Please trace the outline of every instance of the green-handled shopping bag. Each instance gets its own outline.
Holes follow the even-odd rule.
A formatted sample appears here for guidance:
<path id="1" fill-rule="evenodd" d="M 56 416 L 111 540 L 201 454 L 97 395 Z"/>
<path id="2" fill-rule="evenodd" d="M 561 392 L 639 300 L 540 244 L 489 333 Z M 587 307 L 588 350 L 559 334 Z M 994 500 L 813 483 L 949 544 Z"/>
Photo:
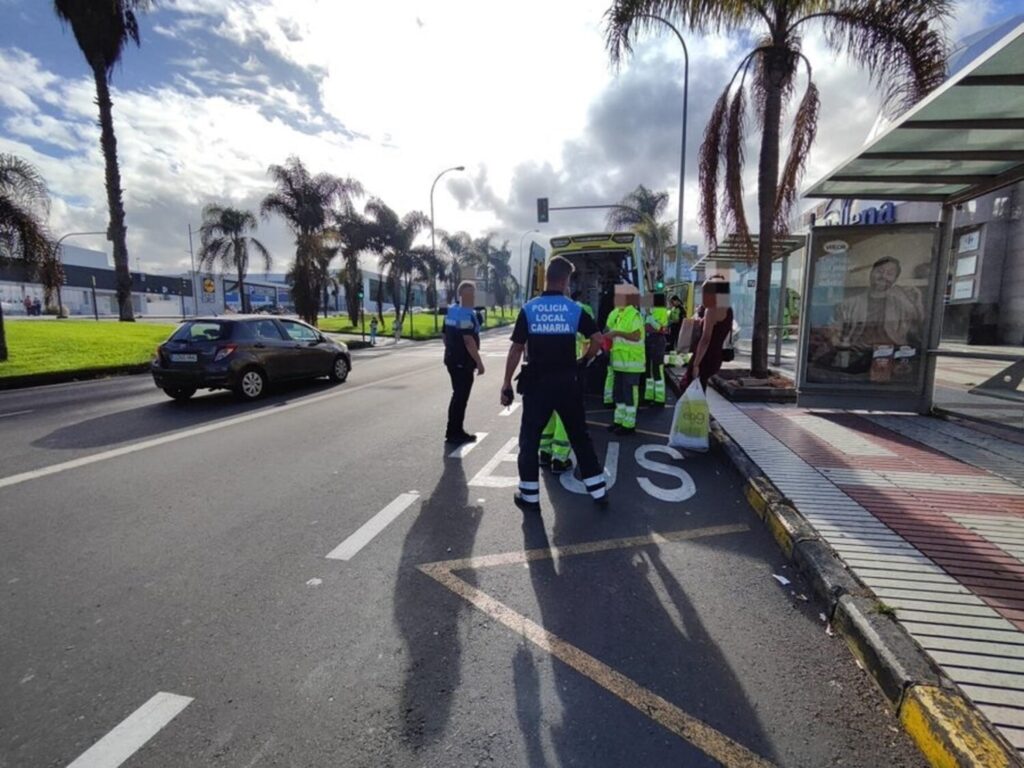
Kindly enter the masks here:
<path id="1" fill-rule="evenodd" d="M 707 400 L 699 379 L 695 379 L 687 388 L 676 404 L 669 439 L 669 446 L 687 450 L 707 452 L 709 448 L 709 410 Z"/>

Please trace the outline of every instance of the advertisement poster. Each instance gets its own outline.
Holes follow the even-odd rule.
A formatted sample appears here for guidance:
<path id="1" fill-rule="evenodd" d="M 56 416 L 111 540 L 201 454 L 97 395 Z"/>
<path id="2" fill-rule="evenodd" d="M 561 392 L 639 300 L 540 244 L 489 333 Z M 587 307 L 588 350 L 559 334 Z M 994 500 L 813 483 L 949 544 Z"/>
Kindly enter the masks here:
<path id="1" fill-rule="evenodd" d="M 931 312 L 930 301 L 933 286 L 937 228 L 931 225 L 896 225 L 872 227 L 834 227 L 815 229 L 809 253 L 807 341 L 803 363 L 803 382 L 812 385 L 832 385 L 876 397 L 893 390 L 914 390 L 921 389 Z"/>

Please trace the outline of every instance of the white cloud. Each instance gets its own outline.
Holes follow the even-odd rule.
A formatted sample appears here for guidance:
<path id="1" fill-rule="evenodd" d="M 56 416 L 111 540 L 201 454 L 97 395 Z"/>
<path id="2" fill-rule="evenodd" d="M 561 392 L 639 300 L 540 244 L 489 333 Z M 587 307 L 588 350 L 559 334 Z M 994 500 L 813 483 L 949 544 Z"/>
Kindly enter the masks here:
<path id="1" fill-rule="evenodd" d="M 638 44 L 635 55 L 616 73 L 609 67 L 601 23 L 609 0 L 522 0 L 514 4 L 405 0 L 382 5 L 300 0 L 165 0 L 148 29 L 191 51 L 163 64 L 163 79 L 147 87 L 114 90 L 114 114 L 126 195 L 130 250 L 147 264 L 180 267 L 187 262 L 187 223 L 198 224 L 202 204 L 219 199 L 254 208 L 267 189 L 266 167 L 296 153 L 314 170 L 353 176 L 399 211 L 429 210 L 429 185 L 440 169 L 463 163 L 468 170 L 438 186 L 435 202 L 439 227 L 480 232 L 491 228 L 515 244 L 534 223 L 534 198 L 545 195 L 560 203 L 609 202 L 641 183 L 672 191 L 674 210 L 678 171 L 681 55 L 674 36 L 653 34 Z M 40 166 L 58 197 L 53 208 L 54 230 L 105 228 L 105 202 L 92 81 L 86 75 L 63 80 L 46 64 L 14 48 L 0 48 L 0 108 L 5 116 L 0 150 L 18 153 Z M 879 102 L 865 73 L 825 51 L 820 39 L 810 34 L 805 43 L 824 97 L 819 137 L 809 161 L 807 181 L 816 180 L 864 140 Z M 710 106 L 732 72 L 741 48 L 735 40 L 689 36 L 691 71 L 685 225 L 689 240 L 697 239 L 696 153 Z M 994 3 L 964 0 L 953 28 L 957 36 L 989 23 Z M 278 222 L 261 225 L 261 236 L 285 267 L 291 250 L 290 237 Z M 602 214 L 560 217 L 544 230 L 600 227 Z M 198 34 L 212 46 L 231 50 L 235 66 L 212 65 Z M 756 162 L 749 162 L 746 188 L 752 197 Z M 757 136 L 752 136 L 747 158 L 757 157 Z M 210 41 L 211 29 L 223 39 Z"/>

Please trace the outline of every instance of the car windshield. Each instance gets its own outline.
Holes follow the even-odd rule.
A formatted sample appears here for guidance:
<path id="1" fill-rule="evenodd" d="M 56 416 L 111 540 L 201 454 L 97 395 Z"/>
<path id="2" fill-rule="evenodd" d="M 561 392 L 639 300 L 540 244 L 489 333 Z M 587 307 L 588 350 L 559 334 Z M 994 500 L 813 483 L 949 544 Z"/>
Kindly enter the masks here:
<path id="1" fill-rule="evenodd" d="M 171 341 L 220 341 L 230 337 L 230 328 L 229 324 L 213 321 L 193 321 L 182 325 L 171 337 Z"/>

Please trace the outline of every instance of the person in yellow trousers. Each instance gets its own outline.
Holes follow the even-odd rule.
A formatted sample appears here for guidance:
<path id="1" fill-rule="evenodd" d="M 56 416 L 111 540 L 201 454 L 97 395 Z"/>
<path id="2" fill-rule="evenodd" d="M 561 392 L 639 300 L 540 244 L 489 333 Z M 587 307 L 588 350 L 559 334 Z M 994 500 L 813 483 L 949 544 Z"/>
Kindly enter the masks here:
<path id="1" fill-rule="evenodd" d="M 540 465 L 549 469 L 555 474 L 560 474 L 571 469 L 572 465 L 570 459 L 571 447 L 568 435 L 558 414 L 553 412 L 541 436 L 540 447 Z M 592 307 L 588 304 L 579 300 L 580 294 L 578 291 L 572 294 L 572 300 L 593 319 L 594 315 Z M 585 353 L 589 341 L 578 334 L 576 347 L 577 359 Z"/>
<path id="2" fill-rule="evenodd" d="M 635 286 L 624 284 L 615 287 L 615 310 L 609 315 L 605 336 L 612 339 L 609 370 L 612 378 L 612 397 L 615 407 L 613 423 L 609 429 L 620 434 L 630 434 L 635 433 L 640 380 L 645 370 L 644 320 L 639 308 L 639 293 Z"/>
<path id="3" fill-rule="evenodd" d="M 653 297 L 653 305 L 647 312 L 645 318 L 646 338 L 645 342 L 646 364 L 645 399 L 654 407 L 664 407 L 666 400 L 666 394 L 664 374 L 664 367 L 669 329 L 669 315 L 664 293 L 655 293 Z"/>

